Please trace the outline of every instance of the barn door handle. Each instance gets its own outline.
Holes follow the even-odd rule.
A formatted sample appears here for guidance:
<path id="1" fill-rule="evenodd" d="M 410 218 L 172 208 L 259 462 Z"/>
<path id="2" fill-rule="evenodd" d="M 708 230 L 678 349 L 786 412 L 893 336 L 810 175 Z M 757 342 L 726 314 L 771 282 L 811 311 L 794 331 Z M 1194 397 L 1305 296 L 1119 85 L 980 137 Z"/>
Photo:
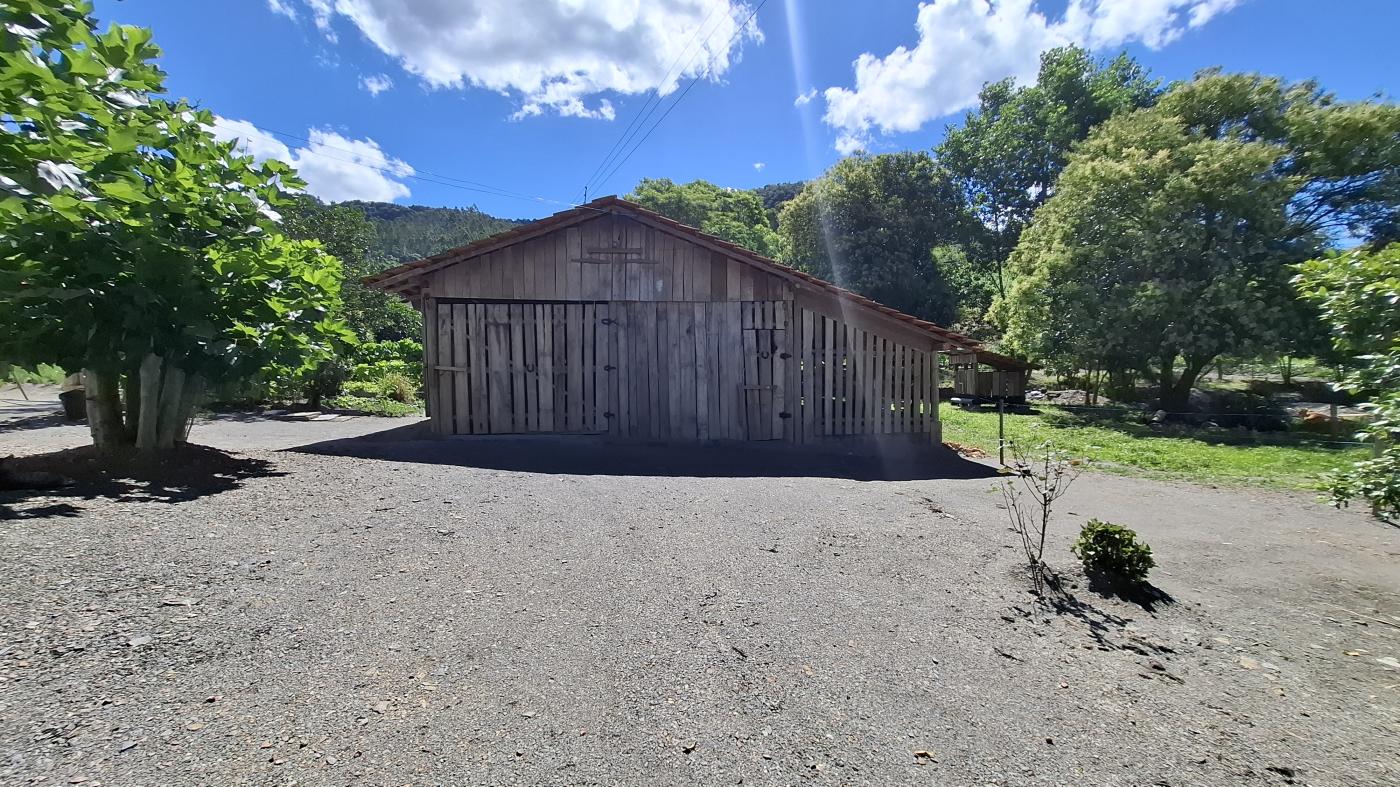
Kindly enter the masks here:
<path id="1" fill-rule="evenodd" d="M 603 415 L 606 418 L 611 418 L 615 417 L 615 413 L 608 411 L 610 412 L 604 412 Z"/>
<path id="2" fill-rule="evenodd" d="M 784 411 L 779 413 L 779 417 L 783 419 L 788 419 L 792 417 L 792 413 Z"/>
<path id="3" fill-rule="evenodd" d="M 610 318 L 601 318 L 600 322 L 604 325 L 612 325 L 616 322 Z"/>
<path id="4" fill-rule="evenodd" d="M 610 365 L 605 365 L 604 367 L 604 371 L 614 371 L 617 367 Z"/>
<path id="5" fill-rule="evenodd" d="M 784 360 L 789 359 L 792 357 L 789 353 L 782 353 L 779 357 Z"/>
<path id="6" fill-rule="evenodd" d="M 533 364 L 525 363 L 524 368 L 527 373 L 534 373 L 538 367 Z"/>
<path id="7" fill-rule="evenodd" d="M 768 351 L 760 351 L 759 357 L 763 359 L 768 359 L 771 357 L 771 353 Z"/>

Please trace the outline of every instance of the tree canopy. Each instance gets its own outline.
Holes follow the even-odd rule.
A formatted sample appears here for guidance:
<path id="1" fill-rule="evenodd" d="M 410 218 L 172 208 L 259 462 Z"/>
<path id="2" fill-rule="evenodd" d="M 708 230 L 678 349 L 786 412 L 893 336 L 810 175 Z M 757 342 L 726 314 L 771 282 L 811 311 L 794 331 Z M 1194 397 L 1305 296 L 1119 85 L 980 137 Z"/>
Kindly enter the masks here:
<path id="1" fill-rule="evenodd" d="M 147 30 L 117 25 L 99 34 L 85 2 L 14 0 L 0 9 L 0 116 L 0 266 L 0 356 L 25 364 L 45 362 L 87 371 L 92 431 L 98 447 L 167 447 L 183 437 L 190 411 L 205 382 L 249 374 L 273 363 L 301 364 L 349 334 L 333 317 L 341 276 L 339 264 L 315 243 L 289 240 L 278 233 L 276 209 L 286 203 L 285 189 L 301 187 L 293 172 L 278 161 L 256 164 L 210 134 L 212 114 L 160 98 L 164 73 L 152 63 L 159 54 Z"/>
<path id="2" fill-rule="evenodd" d="M 935 154 L 957 182 L 985 231 L 982 247 L 974 251 L 1002 294 L 1006 293 L 1003 264 L 1037 209 L 1054 193 L 1056 180 L 1066 164 L 1073 145 L 1087 137 L 1091 129 L 1116 114 L 1153 105 L 1159 96 L 1159 88 L 1138 63 L 1125 54 L 1099 65 L 1086 50 L 1072 46 L 1043 52 L 1036 82 L 1019 88 L 1011 78 L 985 85 L 979 95 L 979 108 L 967 114 L 961 126 L 948 128 L 943 140 Z"/>
<path id="3" fill-rule="evenodd" d="M 1069 368 L 1136 368 L 1156 375 L 1164 408 L 1181 408 L 1201 372 L 1220 354 L 1264 349 L 1275 343 L 1292 305 L 1289 265 L 1316 255 L 1337 231 L 1364 235 L 1394 219 L 1396 171 L 1400 164 L 1400 108 L 1375 102 L 1341 103 L 1309 83 L 1289 85 L 1276 78 L 1206 72 L 1190 82 L 1175 85 L 1154 107 L 1113 117 L 1097 128 L 1071 156 L 1054 190 L 1013 253 L 1014 284 L 998 311 L 1014 348 Z"/>
<path id="4" fill-rule="evenodd" d="M 770 224 L 762 201 L 754 192 L 725 189 L 707 181 L 698 180 L 685 184 L 677 184 L 667 178 L 642 180 L 626 198 L 670 218 L 749 249 L 764 256 L 775 257 L 778 249 L 777 236 Z"/>
<path id="5" fill-rule="evenodd" d="M 946 324 L 956 317 L 956 303 L 945 274 L 934 262 L 934 247 L 965 244 L 974 229 L 961 193 L 948 174 L 927 153 L 907 152 L 872 156 L 854 156 L 841 161 L 808 185 L 781 210 L 779 227 L 783 245 L 783 259 L 801 269 L 908 313 Z"/>

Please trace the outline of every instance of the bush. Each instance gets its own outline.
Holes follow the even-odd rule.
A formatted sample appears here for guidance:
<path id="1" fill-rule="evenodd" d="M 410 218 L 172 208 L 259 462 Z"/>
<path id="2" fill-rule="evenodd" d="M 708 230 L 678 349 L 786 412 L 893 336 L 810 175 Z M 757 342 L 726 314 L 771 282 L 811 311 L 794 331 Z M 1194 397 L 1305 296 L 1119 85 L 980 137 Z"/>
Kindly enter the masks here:
<path id="1" fill-rule="evenodd" d="M 412 416 L 421 414 L 421 406 L 417 403 L 405 403 L 381 397 L 341 395 L 327 401 L 327 405 L 333 409 L 354 411 L 372 415 L 394 417 Z"/>
<path id="2" fill-rule="evenodd" d="M 379 395 L 385 398 L 404 403 L 416 402 L 418 398 L 419 384 L 418 382 L 401 373 L 392 372 L 383 376 L 378 382 Z"/>
<path id="3" fill-rule="evenodd" d="M 1155 565 L 1150 546 L 1138 541 L 1136 533 L 1131 529 L 1118 525 L 1092 519 L 1082 528 L 1079 538 L 1072 547 L 1072 552 L 1080 558 L 1087 573 L 1091 575 L 1103 575 L 1134 584 L 1145 583 L 1149 572 Z"/>

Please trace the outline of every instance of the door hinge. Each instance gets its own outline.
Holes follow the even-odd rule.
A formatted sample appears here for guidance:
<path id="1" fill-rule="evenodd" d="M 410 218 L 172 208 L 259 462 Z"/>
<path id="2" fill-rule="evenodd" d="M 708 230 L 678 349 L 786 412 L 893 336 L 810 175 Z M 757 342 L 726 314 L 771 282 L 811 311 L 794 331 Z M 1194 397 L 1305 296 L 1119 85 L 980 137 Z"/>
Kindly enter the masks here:
<path id="1" fill-rule="evenodd" d="M 792 357 L 791 354 L 784 352 L 785 353 L 781 353 L 779 357 L 784 360 L 790 359 Z"/>
<path id="2" fill-rule="evenodd" d="M 612 418 L 616 415 L 612 412 L 604 412 L 603 415 L 606 418 Z"/>
<path id="3" fill-rule="evenodd" d="M 604 371 L 614 371 L 617 367 L 610 365 L 605 365 L 604 367 Z"/>
<path id="4" fill-rule="evenodd" d="M 610 318 L 601 318 L 600 322 L 604 325 L 611 325 L 616 324 L 614 320 Z"/>
<path id="5" fill-rule="evenodd" d="M 788 419 L 792 417 L 792 413 L 784 411 L 779 413 L 779 417 L 784 419 Z"/>

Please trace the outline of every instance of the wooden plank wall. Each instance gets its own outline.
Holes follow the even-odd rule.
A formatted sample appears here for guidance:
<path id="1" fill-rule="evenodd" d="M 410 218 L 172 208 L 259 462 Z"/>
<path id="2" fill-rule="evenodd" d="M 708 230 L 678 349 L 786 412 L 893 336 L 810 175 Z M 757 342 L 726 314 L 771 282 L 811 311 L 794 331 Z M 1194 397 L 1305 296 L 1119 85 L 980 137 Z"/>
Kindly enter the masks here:
<path id="1" fill-rule="evenodd" d="M 458 303 L 436 300 L 429 303 L 435 316 L 425 329 L 432 425 L 437 434 L 597 433 L 609 430 L 613 333 L 609 304 L 485 303 Z"/>
<path id="2" fill-rule="evenodd" d="M 614 355 L 617 372 L 616 417 L 612 433 L 620 437 L 648 440 L 671 440 L 746 439 L 743 403 L 744 359 L 740 348 L 741 303 L 733 302 L 688 303 L 639 301 L 612 304 L 616 323 Z"/>
<path id="3" fill-rule="evenodd" d="M 937 353 L 900 344 L 876 333 L 856 327 L 803 308 L 797 313 L 796 374 L 801 403 L 800 424 L 793 437 L 800 441 L 843 435 L 870 435 L 912 433 L 939 434 L 937 414 L 938 390 Z"/>
<path id="4" fill-rule="evenodd" d="M 715 251 L 625 217 L 609 214 L 598 218 L 443 268 L 428 275 L 427 288 L 434 297 L 542 301 L 581 301 L 714 302 L 792 300 L 792 286 L 787 280 Z"/>

